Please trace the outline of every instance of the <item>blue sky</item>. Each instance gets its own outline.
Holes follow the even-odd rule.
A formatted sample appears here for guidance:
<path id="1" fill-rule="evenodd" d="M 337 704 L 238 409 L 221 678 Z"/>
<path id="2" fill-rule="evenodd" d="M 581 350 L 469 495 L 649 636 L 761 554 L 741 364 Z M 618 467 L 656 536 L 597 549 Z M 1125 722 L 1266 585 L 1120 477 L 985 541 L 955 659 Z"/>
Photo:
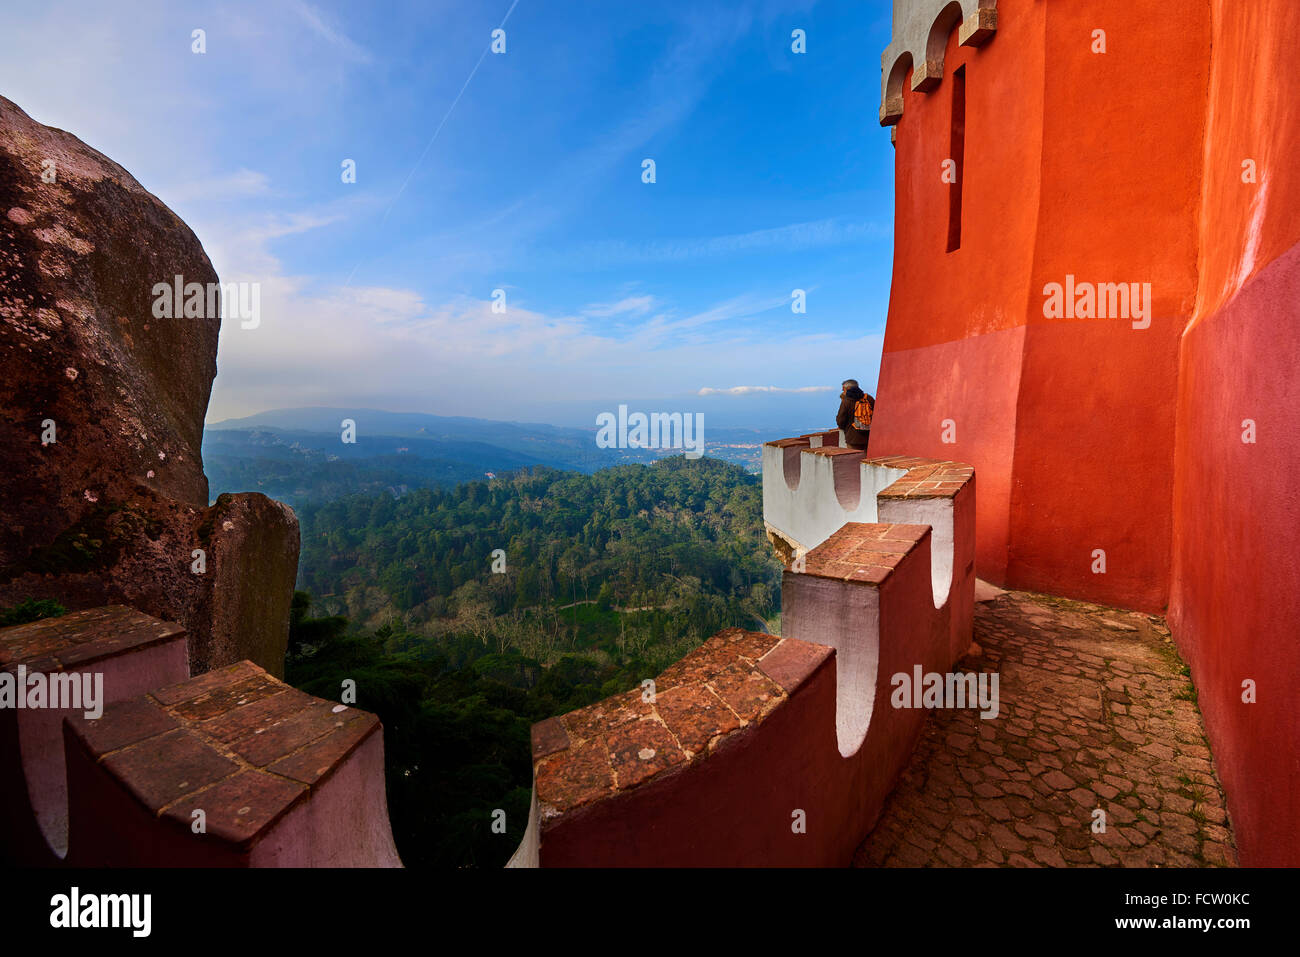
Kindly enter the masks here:
<path id="1" fill-rule="evenodd" d="M 615 3 L 490 0 L 379 4 L 261 0 L 255 3 L 28 3 L 8 12 L 0 44 L 0 90 L 39 121 L 70 130 L 123 165 L 194 228 L 224 280 L 261 283 L 261 323 L 255 330 L 224 324 L 209 422 L 275 407 L 326 405 L 586 424 L 603 408 L 703 411 L 714 425 L 819 426 L 831 421 L 839 379 L 855 375 L 871 391 L 877 377 L 891 263 L 893 150 L 877 120 L 880 54 L 890 39 L 888 0 Z M 504 18 L 506 53 L 484 53 Z M 806 30 L 807 54 L 791 52 L 791 30 Z M 807 313 L 791 313 L 795 288 L 807 291 Z M 357 183 L 340 181 L 344 159 L 356 160 Z M 207 53 L 191 52 L 193 29 L 205 30 Z M 505 289 L 506 313 L 491 312 L 493 289 Z M 656 161 L 656 183 L 641 182 L 645 158 Z"/>

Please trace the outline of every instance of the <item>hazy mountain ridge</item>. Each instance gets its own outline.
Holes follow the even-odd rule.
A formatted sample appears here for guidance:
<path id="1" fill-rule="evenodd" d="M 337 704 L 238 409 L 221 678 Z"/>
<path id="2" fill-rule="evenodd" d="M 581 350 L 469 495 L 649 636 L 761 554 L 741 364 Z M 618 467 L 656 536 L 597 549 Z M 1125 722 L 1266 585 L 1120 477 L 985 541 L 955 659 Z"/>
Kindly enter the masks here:
<path id="1" fill-rule="evenodd" d="M 202 452 L 213 499 L 222 492 L 257 491 L 289 501 L 323 500 L 343 495 L 388 490 L 399 495 L 414 487 L 447 487 L 493 474 L 539 466 L 589 473 L 614 465 L 651 462 L 683 453 L 673 449 L 600 448 L 596 443 L 596 430 L 528 423 L 364 409 L 300 408 L 275 410 L 206 425 Z M 705 432 L 705 454 L 756 471 L 760 464 L 762 442 L 778 436 L 755 429 L 722 429 Z M 355 443 L 342 442 L 344 419 L 355 423 Z"/>

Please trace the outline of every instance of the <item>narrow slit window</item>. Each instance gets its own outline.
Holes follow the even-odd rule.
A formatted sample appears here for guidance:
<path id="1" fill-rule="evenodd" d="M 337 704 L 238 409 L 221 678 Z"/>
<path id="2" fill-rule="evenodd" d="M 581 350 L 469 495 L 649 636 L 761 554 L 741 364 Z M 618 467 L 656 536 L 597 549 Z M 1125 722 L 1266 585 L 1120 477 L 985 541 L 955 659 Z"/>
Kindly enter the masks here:
<path id="1" fill-rule="evenodd" d="M 966 99 L 965 92 L 966 73 L 964 65 L 954 71 L 952 78 L 952 98 L 950 156 L 955 165 L 955 181 L 949 185 L 949 213 L 947 251 L 951 252 L 960 248 L 961 240 L 962 198 L 964 182 L 964 136 Z"/>

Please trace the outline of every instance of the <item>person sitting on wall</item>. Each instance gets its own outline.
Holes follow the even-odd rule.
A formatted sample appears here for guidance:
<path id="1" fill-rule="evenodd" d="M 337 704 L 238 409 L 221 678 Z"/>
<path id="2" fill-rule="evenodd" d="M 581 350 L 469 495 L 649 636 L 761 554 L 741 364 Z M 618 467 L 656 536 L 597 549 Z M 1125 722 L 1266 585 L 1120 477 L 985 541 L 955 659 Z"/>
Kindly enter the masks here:
<path id="1" fill-rule="evenodd" d="M 865 451 L 868 445 L 871 421 L 874 411 L 874 397 L 866 394 L 861 390 L 856 380 L 849 379 L 842 383 L 841 401 L 835 423 L 844 433 L 847 446 Z"/>

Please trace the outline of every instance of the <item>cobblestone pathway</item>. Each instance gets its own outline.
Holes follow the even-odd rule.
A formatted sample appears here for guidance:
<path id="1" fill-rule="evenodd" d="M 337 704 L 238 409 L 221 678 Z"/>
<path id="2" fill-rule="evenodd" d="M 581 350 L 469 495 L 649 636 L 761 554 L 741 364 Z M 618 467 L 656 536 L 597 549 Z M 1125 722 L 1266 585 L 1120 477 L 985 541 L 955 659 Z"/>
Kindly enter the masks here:
<path id="1" fill-rule="evenodd" d="M 855 854 L 858 866 L 1223 866 L 1237 863 L 1224 802 L 1191 685 L 1162 619 L 1029 593 L 1008 592 L 976 606 L 975 640 L 980 652 L 964 658 L 954 670 L 998 672 L 1001 711 L 995 719 L 981 720 L 976 710 L 936 710 L 930 714 L 918 748 L 875 829 Z M 1105 833 L 1093 832 L 1093 810 L 1099 808 L 1106 813 Z"/>

